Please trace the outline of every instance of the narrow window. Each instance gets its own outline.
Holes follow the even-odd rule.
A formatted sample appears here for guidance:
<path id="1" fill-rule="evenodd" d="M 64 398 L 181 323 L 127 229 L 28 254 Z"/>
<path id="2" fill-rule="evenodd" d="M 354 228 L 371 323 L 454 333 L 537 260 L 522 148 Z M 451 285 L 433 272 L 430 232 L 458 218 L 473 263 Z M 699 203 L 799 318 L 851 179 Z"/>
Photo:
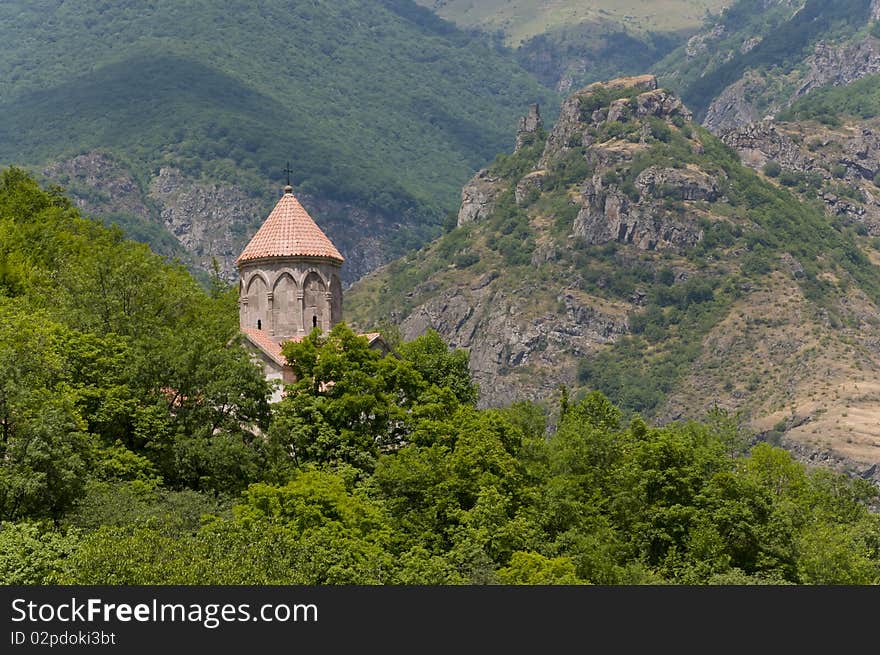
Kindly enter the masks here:
<path id="1" fill-rule="evenodd" d="M 313 328 L 316 327 L 317 327 L 317 317 L 315 316 L 313 316 Z"/>
<path id="2" fill-rule="evenodd" d="M 260 330 L 262 329 L 261 320 L 258 319 L 257 324 L 257 329 Z"/>

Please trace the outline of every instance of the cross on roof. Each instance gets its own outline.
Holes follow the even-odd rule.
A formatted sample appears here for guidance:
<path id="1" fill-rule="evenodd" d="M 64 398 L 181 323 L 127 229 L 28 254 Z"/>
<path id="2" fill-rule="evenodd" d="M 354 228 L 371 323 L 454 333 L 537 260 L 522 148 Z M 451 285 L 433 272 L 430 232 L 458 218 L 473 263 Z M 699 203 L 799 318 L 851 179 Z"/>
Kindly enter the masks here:
<path id="1" fill-rule="evenodd" d="M 287 186 L 291 186 L 291 182 L 290 175 L 293 171 L 290 166 L 290 162 L 288 160 L 286 167 L 282 172 L 286 173 L 287 177 Z"/>

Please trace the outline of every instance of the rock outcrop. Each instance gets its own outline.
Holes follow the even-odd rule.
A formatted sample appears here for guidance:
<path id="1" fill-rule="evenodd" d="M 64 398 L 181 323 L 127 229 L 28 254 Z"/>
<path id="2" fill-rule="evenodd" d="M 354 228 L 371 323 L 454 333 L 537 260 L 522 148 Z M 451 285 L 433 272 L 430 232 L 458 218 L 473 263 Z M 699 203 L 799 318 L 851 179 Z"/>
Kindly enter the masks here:
<path id="1" fill-rule="evenodd" d="M 691 112 L 649 75 L 586 87 L 567 99 L 537 161 L 531 166 L 533 150 L 519 156 L 514 165 L 480 173 L 464 188 L 462 214 L 469 229 L 452 232 L 425 249 L 371 275 L 346 298 L 349 315 L 358 329 L 369 329 L 390 318 L 408 340 L 432 327 L 453 347 L 467 349 L 483 407 L 525 399 L 554 402 L 560 384 L 586 389 L 599 388 L 659 421 L 700 418 L 716 406 L 742 417 L 754 434 L 794 437 L 810 452 L 827 439 L 827 450 L 858 464 L 854 469 L 871 478 L 880 468 L 880 364 L 876 292 L 835 262 L 838 249 L 813 256 L 808 235 L 776 234 L 787 240 L 752 250 L 750 235 L 778 229 L 773 216 L 737 201 L 743 173 L 727 154 L 712 160 L 719 144 L 689 123 Z M 880 189 L 872 182 L 880 168 L 880 123 L 835 127 L 760 122 L 728 131 L 723 138 L 758 172 L 774 161 L 765 180 L 825 204 L 841 237 L 875 258 L 875 242 L 860 236 L 880 234 Z M 504 205 L 504 220 L 484 221 L 502 193 L 514 195 L 516 206 Z M 821 218 L 805 209 L 801 219 L 822 232 Z M 808 281 L 821 278 L 825 289 L 819 303 Z M 837 237 L 814 244 L 820 251 Z"/>
<path id="2" fill-rule="evenodd" d="M 529 113 L 525 116 L 521 118 L 515 144 L 515 152 L 519 151 L 524 146 L 534 142 L 537 136 L 543 128 L 543 120 L 540 114 L 540 109 L 538 104 L 534 104 L 530 106 Z"/>
<path id="3" fill-rule="evenodd" d="M 591 129 L 608 120 L 612 109 L 603 107 L 591 108 L 595 91 L 602 89 L 610 91 L 630 88 L 634 94 L 639 91 L 649 95 L 636 102 L 636 107 L 643 113 L 659 111 L 659 107 L 666 107 L 671 111 L 669 94 L 658 87 L 656 76 L 650 75 L 633 77 L 623 78 L 605 83 L 592 84 L 568 97 L 561 105 L 559 117 L 554 127 L 548 135 L 545 147 L 538 165 L 540 169 L 547 169 L 553 161 L 558 160 L 568 149 L 592 145 L 596 139 L 592 136 Z M 629 101 L 615 104 L 618 119 L 625 106 L 629 107 Z M 684 105 L 679 102 L 679 107 L 683 109 Z"/>
<path id="4" fill-rule="evenodd" d="M 150 184 L 149 197 L 157 203 L 160 219 L 164 225 L 186 250 L 192 254 L 200 267 L 209 270 L 212 258 L 216 258 L 222 269 L 231 277 L 235 260 L 241 251 L 241 236 L 233 231 L 236 226 L 240 228 L 258 223 L 262 203 L 235 186 L 201 182 L 190 178 L 175 168 L 161 168 Z"/>
<path id="5" fill-rule="evenodd" d="M 150 220 L 151 212 L 144 199 L 142 189 L 132 173 L 126 166 L 113 157 L 101 151 L 93 151 L 68 159 L 50 164 L 42 172 L 47 178 L 63 186 L 68 192 L 76 206 L 88 216 L 100 213 L 135 216 L 144 220 Z"/>
<path id="6" fill-rule="evenodd" d="M 722 140 L 740 154 L 743 163 L 756 170 L 762 170 L 770 161 L 778 164 L 782 173 L 794 173 L 812 181 L 804 195 L 808 200 L 821 199 L 830 217 L 841 219 L 846 223 L 863 225 L 866 232 L 873 236 L 880 236 L 880 188 L 873 182 L 880 172 L 880 121 L 873 120 L 840 128 L 833 128 L 812 124 L 760 122 L 734 128 L 722 134 Z"/>
<path id="7" fill-rule="evenodd" d="M 703 122 L 704 126 L 717 134 L 767 118 L 771 118 L 801 97 L 815 89 L 824 86 L 845 86 L 865 76 L 880 73 L 880 41 L 871 34 L 858 41 L 839 43 L 819 42 L 804 63 L 804 72 L 794 71 L 784 79 L 774 73 L 750 71 L 724 89 L 709 106 Z"/>
<path id="8" fill-rule="evenodd" d="M 528 284 L 513 288 L 504 288 L 499 285 L 497 273 L 486 282 L 448 290 L 421 305 L 401 323 L 401 335 L 408 340 L 422 334 L 429 328 L 437 330 L 451 346 L 469 350 L 471 371 L 481 390 L 480 406 L 500 406 L 526 398 L 538 400 L 546 396 L 547 390 L 576 383 L 576 366 L 571 356 L 586 356 L 595 352 L 600 345 L 610 343 L 628 330 L 625 309 L 592 303 L 576 290 L 559 288 L 552 299 L 555 311 L 534 311 L 547 291 L 543 286 Z M 540 374 L 527 379 L 514 374 L 515 370 L 527 368 Z"/>
<path id="9" fill-rule="evenodd" d="M 683 168 L 663 168 L 652 166 L 647 168 L 638 175 L 635 181 L 635 185 L 642 197 L 652 197 L 672 198 L 687 201 L 702 201 L 713 202 L 718 199 L 720 195 L 717 182 L 715 178 L 699 170 Z"/>
<path id="10" fill-rule="evenodd" d="M 862 41 L 841 45 L 836 45 L 823 42 L 817 44 L 812 55 L 806 61 L 809 71 L 795 93 L 794 98 L 802 96 L 819 87 L 826 86 L 845 86 L 865 76 L 880 72 L 880 40 L 868 34 Z"/>
<path id="11" fill-rule="evenodd" d="M 493 212 L 497 198 L 503 187 L 500 178 L 492 176 L 488 169 L 482 169 L 462 188 L 461 203 L 457 223 L 459 227 L 468 223 L 476 222 L 487 219 Z"/>
<path id="12" fill-rule="evenodd" d="M 615 187 L 604 187 L 598 176 L 582 187 L 583 205 L 574 222 L 573 232 L 587 244 L 594 245 L 615 241 L 634 245 L 642 250 L 654 250 L 668 248 L 686 248 L 695 245 L 702 237 L 702 230 L 694 222 L 680 219 L 659 211 L 653 203 L 642 203 L 640 199 L 634 202 Z M 677 196 L 686 192 L 680 187 L 671 187 Z"/>

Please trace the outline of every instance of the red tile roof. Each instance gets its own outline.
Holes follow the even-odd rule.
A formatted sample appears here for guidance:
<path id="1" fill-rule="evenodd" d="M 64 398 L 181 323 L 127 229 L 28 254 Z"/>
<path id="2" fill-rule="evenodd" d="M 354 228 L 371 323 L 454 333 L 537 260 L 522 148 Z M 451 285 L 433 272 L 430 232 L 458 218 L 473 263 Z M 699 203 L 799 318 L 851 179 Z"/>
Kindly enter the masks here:
<path id="1" fill-rule="evenodd" d="M 330 240 L 317 225 L 292 192 L 292 188 L 287 186 L 284 194 L 270 214 L 236 261 L 238 265 L 245 261 L 270 257 L 290 257 L 303 256 L 329 258 L 341 263 L 345 260 Z"/>
<path id="2" fill-rule="evenodd" d="M 282 345 L 272 340 L 266 332 L 262 330 L 254 328 L 244 328 L 242 331 L 250 341 L 267 355 L 277 364 L 282 367 L 287 365 L 286 359 L 282 353 Z M 284 341 L 300 341 L 302 338 L 295 337 Z"/>

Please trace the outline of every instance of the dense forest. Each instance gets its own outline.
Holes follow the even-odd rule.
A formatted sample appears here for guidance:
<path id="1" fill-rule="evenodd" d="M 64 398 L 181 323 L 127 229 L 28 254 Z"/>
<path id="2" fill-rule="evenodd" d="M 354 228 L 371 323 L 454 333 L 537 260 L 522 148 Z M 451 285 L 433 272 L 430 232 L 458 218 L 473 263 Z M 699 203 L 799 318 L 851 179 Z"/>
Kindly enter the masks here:
<path id="1" fill-rule="evenodd" d="M 179 1 L 71 3 L 54 0 L 0 3 L 0 162 L 33 166 L 95 150 L 108 151 L 131 169 L 145 191 L 161 166 L 174 166 L 193 178 L 235 184 L 254 195 L 267 194 L 267 180 L 278 180 L 285 161 L 293 161 L 293 182 L 300 192 L 369 209 L 406 227 L 397 231 L 397 252 L 434 234 L 470 172 L 508 145 L 518 118 L 532 102 L 540 101 L 548 111 L 557 99 L 516 64 L 512 55 L 460 30 L 408 0 L 309 2 L 213 3 L 196 0 Z M 156 246 L 160 235 L 146 233 Z M 131 226 L 144 232 L 151 224 Z"/>
<path id="2" fill-rule="evenodd" d="M 501 409 L 479 410 L 464 351 L 450 351 L 434 332 L 407 343 L 390 338 L 394 354 L 384 357 L 343 324 L 284 347 L 298 378 L 278 405 L 268 405 L 269 387 L 237 341 L 235 295 L 217 279 L 204 290 L 186 272 L 79 214 L 56 188 L 44 189 L 19 169 L 6 169 L 0 178 L 0 579 L 1 583 L 171 584 L 619 584 L 876 583 L 880 578 L 880 519 L 869 510 L 878 497 L 873 485 L 821 469 L 807 470 L 783 450 L 749 440 L 722 411 L 713 412 L 703 421 L 652 427 L 637 416 L 628 419 L 598 391 L 570 398 L 563 388 L 553 408 L 521 401 Z"/>

